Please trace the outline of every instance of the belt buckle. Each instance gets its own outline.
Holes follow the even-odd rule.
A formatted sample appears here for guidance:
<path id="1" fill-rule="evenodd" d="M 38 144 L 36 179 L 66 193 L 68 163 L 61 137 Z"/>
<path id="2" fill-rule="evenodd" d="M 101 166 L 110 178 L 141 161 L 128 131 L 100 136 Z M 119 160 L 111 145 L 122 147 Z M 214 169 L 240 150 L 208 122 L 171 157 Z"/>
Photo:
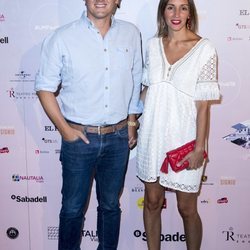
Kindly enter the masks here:
<path id="1" fill-rule="evenodd" d="M 99 126 L 97 127 L 98 135 L 101 135 L 101 127 L 103 126 Z"/>

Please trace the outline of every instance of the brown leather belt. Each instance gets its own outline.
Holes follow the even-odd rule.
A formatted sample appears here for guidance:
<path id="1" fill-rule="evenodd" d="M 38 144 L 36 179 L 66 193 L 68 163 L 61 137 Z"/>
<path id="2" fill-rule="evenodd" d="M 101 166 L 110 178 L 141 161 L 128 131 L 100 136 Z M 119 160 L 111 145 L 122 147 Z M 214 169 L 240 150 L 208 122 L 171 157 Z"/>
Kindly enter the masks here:
<path id="1" fill-rule="evenodd" d="M 99 135 L 107 134 L 112 133 L 116 131 L 121 129 L 127 125 L 127 119 L 125 119 L 116 124 L 104 126 L 96 126 L 84 125 L 72 123 L 69 120 L 68 122 L 69 126 L 73 128 L 82 132 L 85 132 L 83 131 L 90 133 L 96 133 Z"/>

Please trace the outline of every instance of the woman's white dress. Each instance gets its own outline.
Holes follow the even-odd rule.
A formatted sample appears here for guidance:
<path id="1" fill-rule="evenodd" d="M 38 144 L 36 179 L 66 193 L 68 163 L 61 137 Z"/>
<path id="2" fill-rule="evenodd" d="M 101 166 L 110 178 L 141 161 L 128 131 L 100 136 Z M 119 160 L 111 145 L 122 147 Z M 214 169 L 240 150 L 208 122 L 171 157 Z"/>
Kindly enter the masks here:
<path id="1" fill-rule="evenodd" d="M 172 65 L 168 63 L 163 47 L 162 38 L 154 38 L 149 40 L 147 47 L 143 84 L 148 86 L 144 107 L 143 115 L 140 128 L 137 149 L 137 162 L 136 166 L 137 176 L 142 180 L 146 182 L 154 182 L 159 178 L 160 185 L 173 189 L 185 192 L 198 192 L 203 170 L 203 166 L 197 170 L 184 170 L 177 173 L 173 172 L 170 166 L 168 168 L 168 174 L 162 173 L 160 169 L 165 158 L 166 152 L 176 148 L 196 138 L 196 113 L 195 100 L 214 100 L 219 99 L 220 95 L 217 80 L 217 55 L 215 49 L 208 39 L 203 38 L 182 58 Z"/>

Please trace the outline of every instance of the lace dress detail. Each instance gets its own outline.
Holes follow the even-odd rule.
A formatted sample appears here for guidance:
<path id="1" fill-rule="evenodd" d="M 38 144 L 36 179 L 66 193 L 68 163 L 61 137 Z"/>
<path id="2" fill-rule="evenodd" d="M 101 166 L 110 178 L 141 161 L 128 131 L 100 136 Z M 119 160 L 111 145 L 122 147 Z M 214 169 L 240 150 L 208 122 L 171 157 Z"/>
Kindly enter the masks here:
<path id="1" fill-rule="evenodd" d="M 185 170 L 178 173 L 173 172 L 169 166 L 169 174 L 162 173 L 160 169 L 165 158 L 166 152 L 178 147 L 196 138 L 196 111 L 195 100 L 212 100 L 220 97 L 217 81 L 217 58 L 215 49 L 207 39 L 202 39 L 181 59 L 172 65 L 168 63 L 162 52 L 161 42 L 160 38 L 153 38 L 148 43 L 144 74 L 144 83 L 149 86 L 147 91 L 143 114 L 138 138 L 136 168 L 137 176 L 142 180 L 148 182 L 155 182 L 158 178 L 161 185 L 169 188 L 186 192 L 198 192 L 200 185 L 203 167 L 196 170 Z M 170 73 L 165 71 L 171 68 Z"/>
<path id="2" fill-rule="evenodd" d="M 210 57 L 206 64 L 203 66 L 201 71 L 199 75 L 198 82 L 212 81 L 216 81 L 216 75 L 217 69 L 216 71 L 217 63 L 216 56 L 215 54 L 211 57 Z"/>

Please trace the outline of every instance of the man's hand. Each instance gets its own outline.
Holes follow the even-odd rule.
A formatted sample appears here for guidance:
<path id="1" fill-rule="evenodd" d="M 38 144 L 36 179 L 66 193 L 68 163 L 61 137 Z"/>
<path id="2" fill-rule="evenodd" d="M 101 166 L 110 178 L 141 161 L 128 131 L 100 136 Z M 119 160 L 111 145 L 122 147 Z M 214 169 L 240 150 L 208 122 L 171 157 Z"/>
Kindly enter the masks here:
<path id="1" fill-rule="evenodd" d="M 137 127 L 135 126 L 128 126 L 128 144 L 130 149 L 132 150 L 137 144 Z"/>
<path id="2" fill-rule="evenodd" d="M 66 132 L 65 130 L 63 134 L 62 132 L 62 136 L 65 141 L 67 141 L 71 142 L 75 141 L 79 138 L 80 138 L 87 144 L 89 144 L 89 141 L 85 135 L 80 131 L 70 127 L 69 125 L 69 127 Z"/>

